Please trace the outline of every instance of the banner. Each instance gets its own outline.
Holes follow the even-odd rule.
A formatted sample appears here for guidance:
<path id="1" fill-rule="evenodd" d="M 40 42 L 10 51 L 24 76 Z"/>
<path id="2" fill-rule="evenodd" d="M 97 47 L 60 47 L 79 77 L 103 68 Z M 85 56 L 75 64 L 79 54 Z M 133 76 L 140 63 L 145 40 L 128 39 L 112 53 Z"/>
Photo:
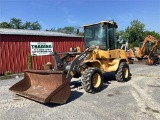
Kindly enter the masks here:
<path id="1" fill-rule="evenodd" d="M 31 55 L 34 56 L 38 56 L 51 55 L 49 54 L 53 52 L 53 47 L 52 42 L 30 42 L 31 51 Z"/>

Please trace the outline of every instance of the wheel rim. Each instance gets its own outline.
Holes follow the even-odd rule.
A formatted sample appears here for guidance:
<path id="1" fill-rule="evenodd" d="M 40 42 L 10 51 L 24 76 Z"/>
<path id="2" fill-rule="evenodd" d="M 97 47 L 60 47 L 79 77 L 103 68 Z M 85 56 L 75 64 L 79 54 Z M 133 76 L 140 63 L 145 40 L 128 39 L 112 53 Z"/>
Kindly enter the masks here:
<path id="1" fill-rule="evenodd" d="M 129 72 L 128 68 L 125 68 L 124 71 L 124 77 L 127 78 L 128 78 Z"/>
<path id="2" fill-rule="evenodd" d="M 93 87 L 97 88 L 97 86 L 98 88 L 101 83 L 101 76 L 97 73 L 93 75 L 93 81 L 92 79 L 93 84 Z"/>

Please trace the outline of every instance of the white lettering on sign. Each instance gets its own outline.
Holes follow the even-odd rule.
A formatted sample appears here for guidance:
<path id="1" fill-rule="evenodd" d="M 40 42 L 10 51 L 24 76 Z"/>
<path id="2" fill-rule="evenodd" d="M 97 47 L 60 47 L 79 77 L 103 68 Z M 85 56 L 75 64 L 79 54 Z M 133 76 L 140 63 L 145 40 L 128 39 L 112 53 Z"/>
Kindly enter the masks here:
<path id="1" fill-rule="evenodd" d="M 53 47 L 52 42 L 30 42 L 31 51 L 31 55 L 34 56 L 38 56 L 51 55 L 49 54 L 53 52 Z"/>

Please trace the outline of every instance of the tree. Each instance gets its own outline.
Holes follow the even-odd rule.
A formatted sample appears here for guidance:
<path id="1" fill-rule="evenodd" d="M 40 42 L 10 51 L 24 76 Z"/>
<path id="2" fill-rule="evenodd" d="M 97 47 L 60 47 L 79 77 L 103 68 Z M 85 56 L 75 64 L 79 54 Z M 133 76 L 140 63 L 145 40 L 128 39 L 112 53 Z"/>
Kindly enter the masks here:
<path id="1" fill-rule="evenodd" d="M 23 29 L 31 30 L 32 28 L 31 24 L 32 26 L 31 22 L 26 21 L 23 25 Z"/>
<path id="2" fill-rule="evenodd" d="M 56 29 L 54 28 L 49 29 L 51 30 L 47 29 L 45 30 L 48 31 L 56 32 Z"/>
<path id="3" fill-rule="evenodd" d="M 64 28 L 59 28 L 55 31 L 64 33 Z"/>
<path id="4" fill-rule="evenodd" d="M 154 31 L 144 31 L 144 37 L 148 36 L 146 35 L 151 35 L 157 39 L 160 40 L 160 34 Z"/>
<path id="5" fill-rule="evenodd" d="M 60 32 L 68 34 L 76 34 L 77 33 L 77 29 L 75 27 L 71 26 L 67 26 L 63 28 L 54 29 L 56 28 L 51 28 L 50 30 L 46 29 L 46 31 Z M 83 33 L 79 32 L 80 35 L 83 35 L 81 34 Z"/>
<path id="6" fill-rule="evenodd" d="M 34 30 L 41 30 L 41 26 L 38 22 L 37 20 L 35 23 L 34 21 L 31 25 L 31 29 Z"/>
<path id="7" fill-rule="evenodd" d="M 21 29 L 36 30 L 41 30 L 41 26 L 38 22 L 38 21 L 32 23 L 27 21 L 23 24 L 21 19 L 13 18 L 11 18 L 9 23 L 5 22 L 1 22 L 0 24 L 0 28 L 8 28 L 17 29 Z"/>
<path id="8" fill-rule="evenodd" d="M 129 46 L 129 47 L 133 47 L 133 45 L 136 46 L 138 46 L 139 42 L 142 42 L 144 38 L 143 32 L 144 34 L 144 29 L 145 25 L 139 21 L 137 20 L 133 20 L 131 23 L 131 25 L 127 27 L 125 31 L 126 37 L 127 40 L 128 38 Z"/>
<path id="9" fill-rule="evenodd" d="M 22 23 L 21 19 L 13 18 L 9 21 L 11 22 L 9 23 L 11 28 L 16 29 L 22 29 Z"/>
<path id="10" fill-rule="evenodd" d="M 10 24 L 9 24 L 6 22 L 1 22 L 0 24 L 0 28 L 10 28 Z"/>
<path id="11" fill-rule="evenodd" d="M 148 36 L 149 35 L 153 35 L 151 36 L 156 37 L 154 38 L 160 41 L 160 34 L 154 31 L 144 31 L 144 37 Z M 160 43 L 158 46 L 160 47 Z"/>
<path id="12" fill-rule="evenodd" d="M 126 31 L 121 30 L 116 32 L 116 37 L 119 42 L 120 43 L 124 44 L 127 40 L 128 42 L 128 33 L 124 32 Z"/>
<path id="13" fill-rule="evenodd" d="M 69 26 L 67 26 L 63 28 L 59 28 L 55 31 L 69 34 L 75 34 L 81 36 L 85 35 L 82 33 L 85 32 L 81 29 L 80 31 L 78 28 L 79 32 L 77 34 L 77 27 Z"/>
<path id="14" fill-rule="evenodd" d="M 70 34 L 75 32 L 75 30 L 74 32 L 75 28 L 71 26 L 67 27 L 62 28 L 64 29 L 64 32 L 69 34 L 70 32 Z"/>

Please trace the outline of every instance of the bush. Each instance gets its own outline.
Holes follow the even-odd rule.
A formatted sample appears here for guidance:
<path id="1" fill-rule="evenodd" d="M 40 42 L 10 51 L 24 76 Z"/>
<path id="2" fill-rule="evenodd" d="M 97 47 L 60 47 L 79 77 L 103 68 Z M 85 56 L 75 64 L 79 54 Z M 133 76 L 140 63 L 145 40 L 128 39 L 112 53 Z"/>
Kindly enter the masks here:
<path id="1" fill-rule="evenodd" d="M 4 76 L 8 76 L 12 74 L 11 73 L 10 71 L 6 71 L 4 75 Z"/>
<path id="2" fill-rule="evenodd" d="M 28 69 L 32 69 L 32 58 L 31 54 L 28 54 Z"/>

